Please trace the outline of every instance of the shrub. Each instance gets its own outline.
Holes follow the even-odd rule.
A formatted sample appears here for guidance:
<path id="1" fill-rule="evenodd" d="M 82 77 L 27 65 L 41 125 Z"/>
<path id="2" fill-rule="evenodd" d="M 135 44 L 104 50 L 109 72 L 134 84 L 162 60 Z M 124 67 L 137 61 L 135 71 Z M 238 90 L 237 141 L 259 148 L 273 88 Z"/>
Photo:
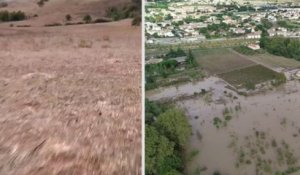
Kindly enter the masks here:
<path id="1" fill-rule="evenodd" d="M 68 13 L 65 17 L 66 21 L 71 21 L 72 19 L 71 15 L 69 14 Z"/>
<path id="2" fill-rule="evenodd" d="M 47 2 L 50 0 L 39 0 L 37 3 L 37 4 L 39 7 L 43 7 L 46 1 Z"/>
<path id="3" fill-rule="evenodd" d="M 31 27 L 31 25 L 18 25 L 15 27 Z"/>
<path id="4" fill-rule="evenodd" d="M 62 24 L 60 23 L 53 23 L 49 24 L 46 24 L 45 27 L 51 27 L 58 26 L 62 26 Z"/>
<path id="5" fill-rule="evenodd" d="M 255 90 L 255 84 L 253 82 L 249 81 L 247 81 L 245 85 L 246 89 L 249 90 Z"/>
<path id="6" fill-rule="evenodd" d="M 91 23 L 92 19 L 93 18 L 89 15 L 85 15 L 83 19 L 84 22 L 87 23 Z"/>
<path id="7" fill-rule="evenodd" d="M 102 23 L 111 22 L 111 20 L 109 19 L 103 18 L 99 18 L 95 20 L 94 19 L 93 23 Z"/>

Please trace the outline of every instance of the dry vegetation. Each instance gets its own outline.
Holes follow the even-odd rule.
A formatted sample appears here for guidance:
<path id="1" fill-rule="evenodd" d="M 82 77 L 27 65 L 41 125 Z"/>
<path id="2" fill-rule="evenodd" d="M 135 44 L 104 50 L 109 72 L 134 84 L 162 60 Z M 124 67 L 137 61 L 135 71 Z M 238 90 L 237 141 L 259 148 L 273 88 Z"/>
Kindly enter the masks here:
<path id="1" fill-rule="evenodd" d="M 132 27 L 130 21 L 123 21 L 118 23 L 85 25 L 77 26 L 20 28 L 10 28 L 0 24 L 0 114 L 0 174 L 11 175 L 47 175 L 51 174 L 64 175 L 73 175 L 86 174 L 90 175 L 107 174 L 140 174 L 141 154 L 141 135 L 140 77 L 140 28 Z"/>

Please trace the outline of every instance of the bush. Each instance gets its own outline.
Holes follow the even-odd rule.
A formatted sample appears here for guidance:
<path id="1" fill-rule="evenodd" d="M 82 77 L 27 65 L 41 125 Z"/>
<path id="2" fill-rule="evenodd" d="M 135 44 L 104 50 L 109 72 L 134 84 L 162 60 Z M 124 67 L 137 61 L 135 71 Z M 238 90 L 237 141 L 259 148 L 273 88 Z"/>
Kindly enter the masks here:
<path id="1" fill-rule="evenodd" d="M 47 2 L 50 0 L 39 0 L 37 3 L 37 4 L 39 7 L 43 7 L 46 1 Z"/>
<path id="2" fill-rule="evenodd" d="M 253 55 L 261 53 L 259 52 L 261 51 L 256 51 L 249 48 L 245 46 L 240 46 L 233 48 L 234 50 L 242 54 L 247 55 Z"/>
<path id="3" fill-rule="evenodd" d="M 3 22 L 16 21 L 20 21 L 25 19 L 26 17 L 25 13 L 21 11 L 15 11 L 11 12 L 7 11 L 0 11 L 0 21 Z"/>
<path id="4" fill-rule="evenodd" d="M 65 17 L 66 21 L 71 21 L 72 19 L 71 15 L 69 14 L 68 13 Z"/>
<path id="5" fill-rule="evenodd" d="M 91 23 L 92 19 L 93 18 L 89 15 L 85 15 L 83 19 L 84 22 L 87 23 Z"/>
<path id="6" fill-rule="evenodd" d="M 247 81 L 245 84 L 245 88 L 248 90 L 255 90 L 256 86 L 255 88 L 255 83 L 251 82 L 252 81 Z"/>

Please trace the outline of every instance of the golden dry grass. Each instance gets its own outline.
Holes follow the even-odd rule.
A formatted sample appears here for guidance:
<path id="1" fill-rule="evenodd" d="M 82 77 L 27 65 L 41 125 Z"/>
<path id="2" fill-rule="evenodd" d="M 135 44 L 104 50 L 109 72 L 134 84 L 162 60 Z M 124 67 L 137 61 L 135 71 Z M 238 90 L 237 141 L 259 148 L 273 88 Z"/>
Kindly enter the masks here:
<path id="1" fill-rule="evenodd" d="M 0 114 L 0 174 L 11 175 L 88 175 L 111 174 L 140 174 L 141 158 L 141 93 L 140 82 L 141 77 L 140 28 L 130 26 L 130 21 L 123 21 L 117 23 L 46 28 L 41 27 L 21 29 L 12 29 L 0 26 Z M 90 47 L 79 47 L 82 40 Z"/>

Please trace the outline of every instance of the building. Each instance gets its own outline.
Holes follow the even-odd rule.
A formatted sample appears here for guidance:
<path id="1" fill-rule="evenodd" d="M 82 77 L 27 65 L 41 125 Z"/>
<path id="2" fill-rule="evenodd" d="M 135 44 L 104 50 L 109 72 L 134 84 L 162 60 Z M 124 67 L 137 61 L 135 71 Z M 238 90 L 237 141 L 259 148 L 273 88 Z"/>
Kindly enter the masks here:
<path id="1" fill-rule="evenodd" d="M 260 48 L 261 47 L 257 44 L 249 44 L 248 47 L 249 48 L 253 50 L 259 50 Z"/>
<path id="2" fill-rule="evenodd" d="M 251 33 L 246 35 L 246 38 L 249 39 L 260 39 L 261 37 L 261 33 L 263 32 L 260 31 L 256 31 L 258 32 Z"/>

